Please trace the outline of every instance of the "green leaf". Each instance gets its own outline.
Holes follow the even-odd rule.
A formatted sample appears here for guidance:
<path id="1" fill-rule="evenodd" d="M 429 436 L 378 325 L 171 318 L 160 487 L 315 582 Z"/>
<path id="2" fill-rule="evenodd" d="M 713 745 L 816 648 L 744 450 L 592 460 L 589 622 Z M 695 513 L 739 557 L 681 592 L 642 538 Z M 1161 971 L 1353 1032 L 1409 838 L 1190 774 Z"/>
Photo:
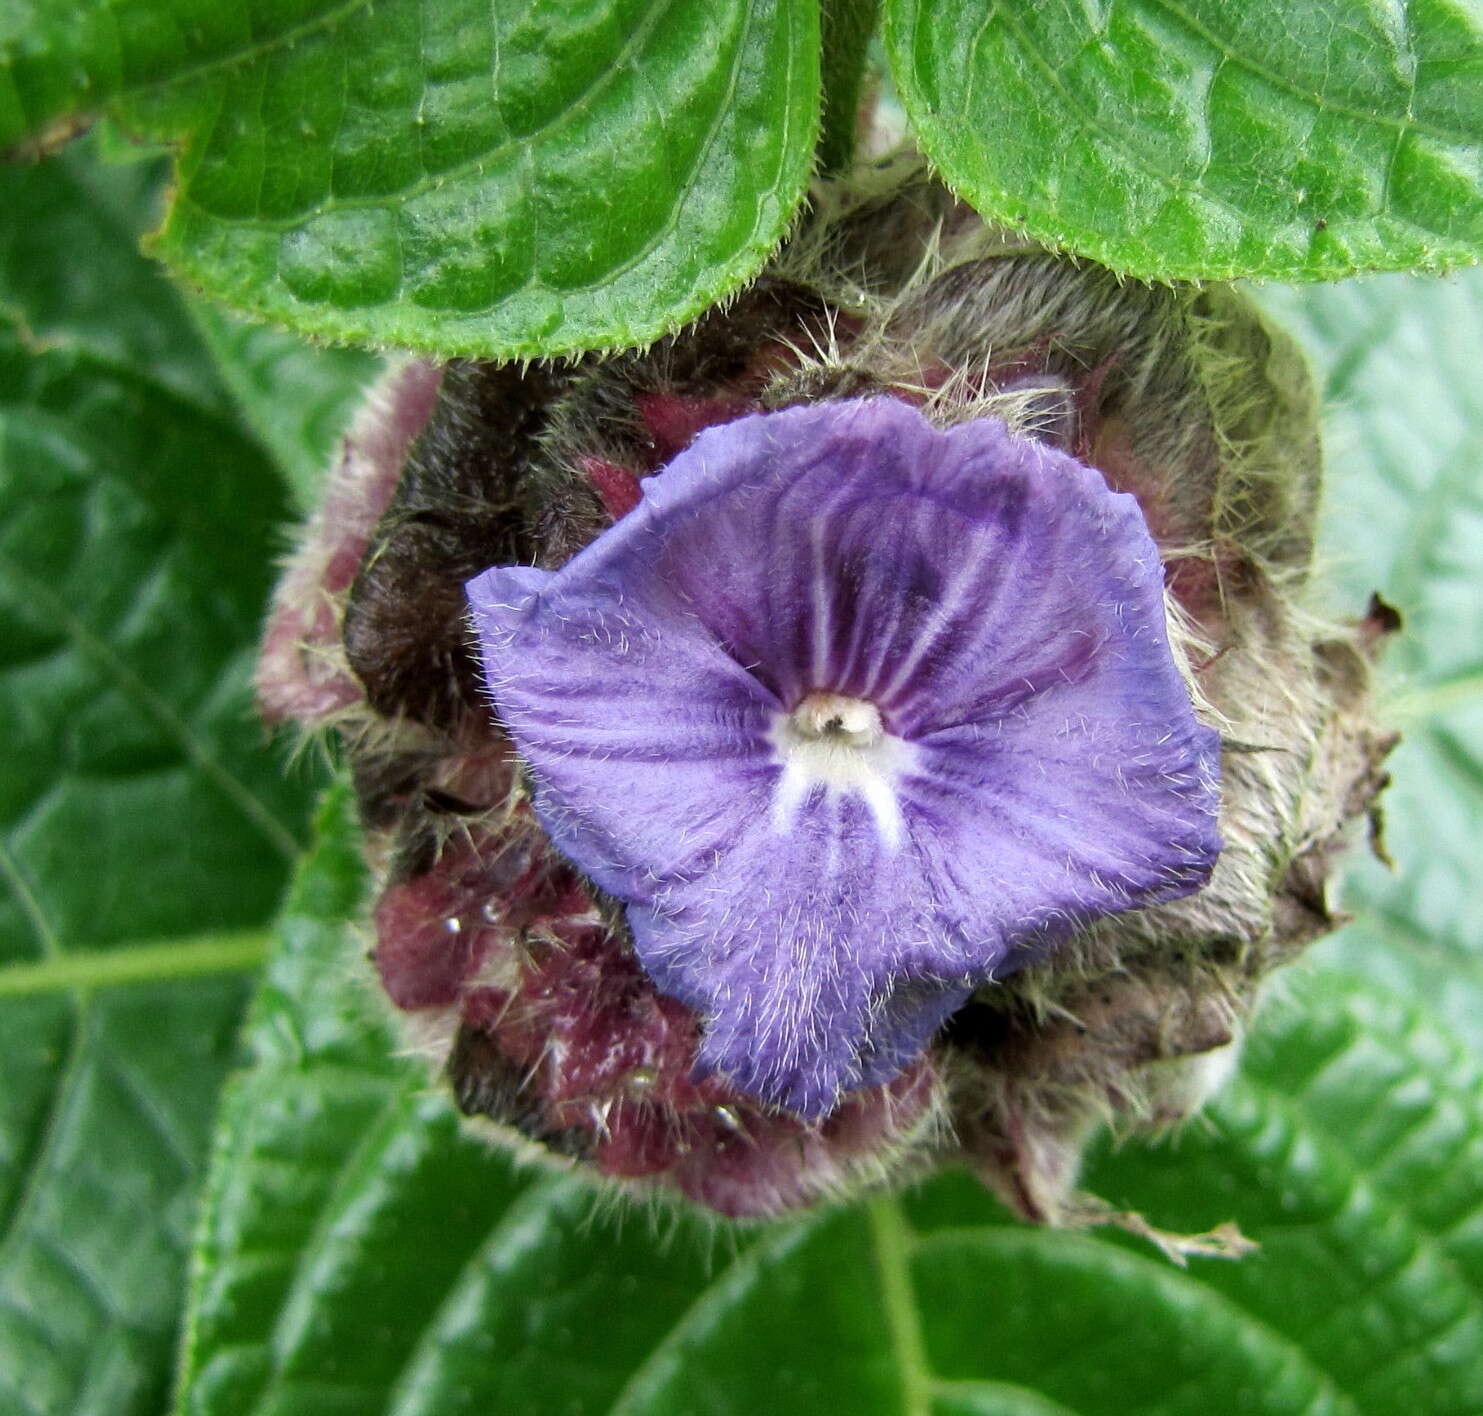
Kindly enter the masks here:
<path id="1" fill-rule="evenodd" d="M 1391 902 L 1404 933 L 1374 915 L 1286 977 L 1259 1023 L 1240 1075 L 1204 1120 L 1167 1145 L 1104 1148 L 1085 1177 L 1092 1190 L 1175 1230 L 1234 1220 L 1263 1248 L 1240 1263 L 1200 1261 L 1184 1272 L 1125 1236 L 1036 1232 L 1013 1224 L 968 1176 L 946 1174 L 898 1200 L 880 1198 L 761 1228 L 716 1228 L 689 1216 L 622 1207 L 572 1176 L 521 1166 L 466 1139 L 415 1059 L 399 1059 L 358 960 L 367 942 L 353 926 L 363 889 L 344 795 L 335 796 L 282 928 L 283 946 L 252 1016 L 253 1066 L 231 1087 L 198 1241 L 180 1410 L 190 1416 L 279 1416 L 303 1410 L 412 1416 L 818 1412 L 1047 1416 L 1205 1413 L 1451 1416 L 1483 1407 L 1483 1047 L 1476 925 L 1452 884 L 1437 884 L 1440 934 L 1401 881 Z M 1335 610 L 1361 610 L 1373 583 L 1403 593 L 1402 565 L 1413 565 L 1416 641 L 1396 656 L 1427 692 L 1474 644 L 1450 628 L 1477 610 L 1463 589 L 1483 581 L 1483 540 L 1466 535 L 1467 497 L 1425 511 L 1474 431 L 1481 278 L 1442 285 L 1395 279 L 1273 296 L 1318 351 L 1333 404 L 1330 538 Z M 1396 795 L 1395 847 L 1441 882 L 1464 880 L 1482 824 L 1477 802 L 1440 777 L 1414 802 Z M 1405 554 L 1392 558 L 1388 538 L 1416 517 Z"/>
<path id="2" fill-rule="evenodd" d="M 231 25 L 210 7 L 180 1 L 183 16 L 137 2 L 129 11 L 151 17 L 138 44 L 105 6 L 82 38 L 59 26 L 9 48 L 39 55 L 12 69 L 12 103 L 28 130 L 77 102 L 80 71 L 131 129 L 180 143 L 177 188 L 156 248 L 189 282 L 241 310 L 326 338 L 503 359 L 647 342 L 693 317 L 758 270 L 791 221 L 808 175 L 819 109 L 818 7 L 792 0 L 590 0 L 577 6 L 541 0 L 492 7 L 474 0 L 390 0 L 332 5 L 279 0 Z"/>
<path id="3" fill-rule="evenodd" d="M 1479 1164 L 1483 1157 L 1483 1079 L 1478 1062 L 1427 1006 L 1335 968 L 1305 977 L 1289 999 L 1269 1009 L 1243 1063 L 1241 1078 L 1213 1110 L 1218 1137 L 1190 1130 L 1172 1150 L 1115 1157 L 1092 1173 L 1091 1182 L 1112 1199 L 1136 1198 L 1176 1227 L 1215 1205 L 1228 1209 L 1264 1246 L 1254 1258 L 1202 1272 L 1206 1286 L 1284 1338 L 1310 1368 L 1324 1377 L 1340 1410 L 1454 1413 L 1483 1407 L 1483 1369 L 1475 1360 L 1483 1340 L 1483 1214 Z"/>
<path id="4" fill-rule="evenodd" d="M 122 1416 L 156 1416 L 169 1392 L 172 1343 L 195 1193 L 219 1084 L 230 1063 L 245 989 L 240 977 L 226 976 L 183 983 L 159 982 L 115 990 L 2 999 L 4 1088 L 0 1109 L 0 1409 L 8 1413 L 118 1413 Z"/>
<path id="5" fill-rule="evenodd" d="M 158 263 L 146 259 L 138 249 L 139 233 L 156 219 L 165 170 L 159 161 L 117 167 L 98 164 L 87 142 L 48 163 L 0 168 L 5 218 L 0 220 L 0 317 L 34 347 L 83 349 L 101 360 L 145 372 L 154 381 L 213 412 L 227 414 L 229 407 L 198 342 L 182 294 Z"/>
<path id="6" fill-rule="evenodd" d="M 181 76 L 232 63 L 258 47 L 287 43 L 330 22 L 348 7 L 344 0 L 256 0 L 245 6 L 222 5 L 216 0 L 79 0 L 62 6 L 43 0 L 19 0 L 0 11 L 0 51 L 6 62 L 0 69 L 0 153 L 30 140 L 44 147 L 67 136 L 77 124 L 86 125 L 109 101 L 147 91 Z"/>
<path id="7" fill-rule="evenodd" d="M 1020 1229 L 967 1178 L 947 1175 L 900 1203 L 885 1198 L 768 1227 L 713 1234 L 690 1217 L 617 1216 L 577 1179 L 522 1170 L 466 1140 L 415 1064 L 399 1061 L 367 991 L 344 967 L 363 948 L 352 925 L 363 887 L 347 790 L 327 801 L 318 851 L 306 865 L 282 925 L 283 946 L 251 1015 L 255 1066 L 229 1089 L 201 1226 L 180 1409 L 191 1416 L 289 1412 L 510 1413 L 817 1412 L 823 1403 L 856 1412 L 1203 1413 L 1229 1394 L 1243 1413 L 1455 1413 L 1483 1402 L 1475 1353 L 1483 1335 L 1483 1228 L 1476 1222 L 1483 1124 L 1479 1067 L 1418 1010 L 1337 975 L 1321 975 L 1271 1019 L 1213 1125 L 1160 1152 L 1128 1151 L 1099 1164 L 1091 1183 L 1177 1222 L 1236 1216 L 1265 1242 L 1257 1258 L 1185 1272 L 1116 1240 Z"/>
<path id="8" fill-rule="evenodd" d="M 379 368 L 380 359 L 363 350 L 314 347 L 294 335 L 234 318 L 200 300 L 189 302 L 199 336 L 214 361 L 215 372 L 235 400 L 240 415 L 275 462 L 302 513 L 312 509 L 333 448 Z"/>
<path id="9" fill-rule="evenodd" d="M 248 676 L 286 501 L 272 467 L 236 420 L 176 292 L 134 248 L 158 183 L 145 168 L 96 169 L 82 151 L 47 167 L 0 172 L 0 251 L 0 767 L 0 1359 L 0 1411 L 156 1416 L 167 1396 L 193 1203 L 220 1085 L 233 1058 L 248 969 L 257 964 L 299 834 L 307 774 L 287 779 L 252 720 Z"/>
<path id="10" fill-rule="evenodd" d="M 1263 277 L 1298 280 L 1331 279 L 1359 271 L 1442 267 L 1478 261 L 1483 252 L 1483 28 L 1475 7 L 1444 0 L 1385 7 L 1360 0 L 1268 0 L 1233 5 L 1222 0 L 1132 0 L 1078 4 L 1068 0 L 886 0 L 886 36 L 897 83 L 923 147 L 953 187 L 984 214 L 1129 274 L 1149 279 Z"/>

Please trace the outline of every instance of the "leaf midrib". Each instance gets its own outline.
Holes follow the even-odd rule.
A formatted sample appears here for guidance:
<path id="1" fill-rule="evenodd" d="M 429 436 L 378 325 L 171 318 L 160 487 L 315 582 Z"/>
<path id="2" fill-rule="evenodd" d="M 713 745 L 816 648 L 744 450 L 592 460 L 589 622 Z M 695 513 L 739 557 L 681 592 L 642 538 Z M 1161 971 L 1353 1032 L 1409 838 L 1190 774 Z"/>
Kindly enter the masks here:
<path id="1" fill-rule="evenodd" d="M 0 1000 L 73 991 L 86 992 L 135 984 L 167 982 L 219 974 L 252 971 L 265 962 L 273 942 L 269 933 L 258 928 L 121 944 L 105 949 L 67 951 L 58 946 L 41 959 L 0 968 Z M 6 859 L 0 851 L 0 866 Z"/>
<path id="2" fill-rule="evenodd" d="M 920 1312 L 910 1267 L 910 1246 L 913 1239 L 897 1201 L 888 1195 L 879 1195 L 864 1203 L 864 1212 L 880 1280 L 880 1301 L 892 1342 L 901 1391 L 902 1416 L 931 1416 L 933 1379 L 928 1365 L 920 1321 Z"/>

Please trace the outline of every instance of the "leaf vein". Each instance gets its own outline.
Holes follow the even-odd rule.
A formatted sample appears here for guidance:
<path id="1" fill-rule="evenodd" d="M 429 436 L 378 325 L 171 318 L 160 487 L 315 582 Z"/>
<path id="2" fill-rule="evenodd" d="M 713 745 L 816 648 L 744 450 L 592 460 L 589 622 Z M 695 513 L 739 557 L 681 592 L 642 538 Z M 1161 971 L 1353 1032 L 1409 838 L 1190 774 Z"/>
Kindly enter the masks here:
<path id="1" fill-rule="evenodd" d="M 31 1212 L 42 1196 L 46 1174 L 60 1145 L 65 1121 L 73 1105 L 91 1029 L 91 1013 L 82 1003 L 74 1002 L 74 1019 L 68 1038 L 68 1055 L 59 1070 L 48 1101 L 47 1112 L 31 1163 L 27 1167 L 24 1187 L 14 1203 L 0 1235 L 0 1274 L 12 1263 Z"/>
<path id="2" fill-rule="evenodd" d="M 82 655 L 91 660 L 127 697 L 131 698 L 182 751 L 186 757 L 228 799 L 278 854 L 291 861 L 297 857 L 299 847 L 292 834 L 243 783 L 230 773 L 167 702 L 148 685 L 47 586 L 6 556 L 0 556 L 0 569 L 19 584 L 63 627 Z"/>
<path id="3" fill-rule="evenodd" d="M 932 1375 L 927 1361 L 916 1296 L 910 1269 L 909 1248 L 912 1238 L 898 1203 L 890 1196 L 878 1196 L 865 1203 L 865 1215 L 880 1282 L 879 1297 L 894 1353 L 900 1384 L 903 1416 L 931 1416 Z"/>
<path id="4" fill-rule="evenodd" d="M 1174 0 L 1143 0 L 1170 15 L 1217 51 L 1222 59 L 1320 110 L 1380 126 L 1400 128 L 1402 137 L 1406 131 L 1419 131 L 1448 141 L 1472 145 L 1477 143 L 1478 135 L 1454 131 L 1415 119 L 1410 112 L 1414 81 L 1409 90 L 1406 116 L 1394 117 L 1332 101 L 1323 94 L 1309 90 L 1236 48 L 1192 15 Z"/>
<path id="5" fill-rule="evenodd" d="M 609 1408 L 607 1416 L 648 1416 L 653 1409 L 652 1397 L 667 1374 L 667 1368 L 692 1329 L 700 1325 L 729 1295 L 729 1291 L 766 1263 L 778 1261 L 804 1242 L 822 1222 L 818 1216 L 810 1215 L 780 1228 L 775 1234 L 757 1242 L 730 1261 L 722 1271 L 703 1286 L 689 1305 L 636 1367 Z"/>

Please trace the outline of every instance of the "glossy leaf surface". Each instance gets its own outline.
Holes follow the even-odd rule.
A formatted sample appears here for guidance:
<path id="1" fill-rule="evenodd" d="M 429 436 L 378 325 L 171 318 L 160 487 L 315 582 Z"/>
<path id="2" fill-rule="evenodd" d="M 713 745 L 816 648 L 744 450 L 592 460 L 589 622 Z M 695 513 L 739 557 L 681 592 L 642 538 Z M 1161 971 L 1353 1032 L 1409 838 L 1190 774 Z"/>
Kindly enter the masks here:
<path id="1" fill-rule="evenodd" d="M 804 188 L 819 119 L 818 9 L 784 0 L 592 0 L 576 5 L 534 0 L 492 7 L 469 0 L 384 0 L 384 4 L 265 0 L 231 13 L 199 0 L 135 4 L 91 7 L 76 26 L 60 15 L 0 35 L 12 67 L 0 70 L 0 147 L 101 106 L 133 131 L 179 145 L 177 188 L 156 248 L 185 279 L 240 310 L 322 338 L 490 357 L 513 357 L 647 342 L 692 317 L 758 269 L 789 223 Z"/>
<path id="2" fill-rule="evenodd" d="M 1444 267 L 1483 257 L 1483 24 L 1474 6 L 1440 0 L 1397 6 L 1354 0 L 1268 0 L 1233 5 L 1222 0 L 998 0 L 887 0 L 886 31 L 895 77 L 922 145 L 955 190 L 988 216 L 1024 227 L 1033 236 L 1142 278 L 1333 279 L 1360 271 Z"/>

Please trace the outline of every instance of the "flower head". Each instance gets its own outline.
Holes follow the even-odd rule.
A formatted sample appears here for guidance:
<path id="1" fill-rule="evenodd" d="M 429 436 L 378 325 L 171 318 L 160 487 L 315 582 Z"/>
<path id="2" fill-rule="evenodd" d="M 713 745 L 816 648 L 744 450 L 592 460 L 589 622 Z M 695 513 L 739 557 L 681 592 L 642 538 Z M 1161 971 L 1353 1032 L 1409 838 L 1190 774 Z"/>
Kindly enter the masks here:
<path id="1" fill-rule="evenodd" d="M 555 363 L 449 365 L 396 371 L 359 417 L 275 602 L 258 679 L 267 715 L 334 729 L 346 747 L 376 891 L 374 960 L 388 994 L 476 1127 L 498 1143 L 538 1146 L 632 1189 L 676 1193 L 725 1216 L 778 1214 L 947 1163 L 967 1165 L 1018 1214 L 1037 1223 L 1075 1222 L 1096 1208 L 1074 1194 L 1081 1155 L 1102 1124 L 1159 1132 L 1196 1113 L 1229 1069 L 1266 976 L 1335 924 L 1324 890 L 1351 822 L 1370 813 L 1393 738 L 1372 720 L 1370 667 L 1395 617 L 1379 605 L 1355 624 L 1321 620 L 1307 606 L 1320 476 L 1315 400 L 1295 348 L 1236 290 L 1134 282 L 986 226 L 904 154 L 829 184 L 797 234 L 749 288 L 649 348 Z M 1193 724 L 1181 676 L 1236 744 L 1221 766 L 1219 859 L 1213 865 L 1214 737 Z M 563 569 L 492 572 L 476 589 L 487 656 L 468 628 L 468 579 L 495 563 Z M 1166 643 L 1160 600 L 1178 608 L 1180 643 Z M 838 405 L 846 391 L 904 401 Z"/>
<path id="2" fill-rule="evenodd" d="M 533 779 L 535 809 L 558 849 L 625 907 L 639 961 L 659 988 L 695 1008 L 705 1024 L 700 1063 L 754 1096 L 812 1118 L 829 1113 L 846 1090 L 895 1077 L 968 995 L 1097 917 L 1189 893 L 1207 880 L 1217 854 L 1217 734 L 1197 723 L 1166 638 L 1161 563 L 1133 497 L 1110 492 L 1097 471 L 985 418 L 940 431 L 902 401 L 880 397 L 749 416 L 707 431 L 645 486 L 638 507 L 557 571 L 497 566 L 468 585 L 490 694 Z"/>

